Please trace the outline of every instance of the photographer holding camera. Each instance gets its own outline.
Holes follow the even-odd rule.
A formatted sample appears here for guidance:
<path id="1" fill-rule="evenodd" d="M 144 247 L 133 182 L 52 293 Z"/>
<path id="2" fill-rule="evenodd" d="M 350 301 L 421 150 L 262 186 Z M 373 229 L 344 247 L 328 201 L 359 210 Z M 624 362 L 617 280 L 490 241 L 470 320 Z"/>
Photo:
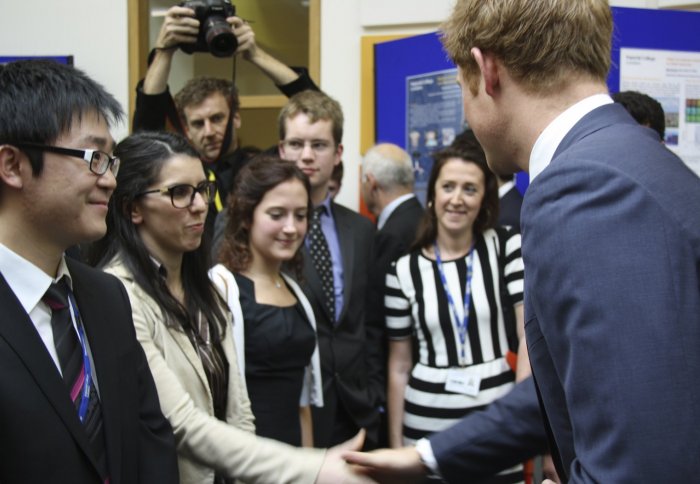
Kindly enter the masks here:
<path id="1" fill-rule="evenodd" d="M 169 8 L 154 47 L 149 56 L 149 65 L 145 77 L 138 85 L 133 130 L 173 130 L 185 135 L 200 154 L 209 179 L 217 182 L 218 194 L 212 201 L 213 208 L 208 219 L 208 229 L 213 228 L 213 220 L 217 212 L 221 211 L 236 174 L 247 158 L 238 148 L 235 132 L 241 125 L 238 94 L 232 80 L 203 77 L 191 79 L 173 99 L 167 84 L 174 54 L 178 48 L 186 52 L 209 52 L 216 57 L 228 57 L 239 54 L 258 68 L 277 85 L 281 92 L 288 96 L 307 89 L 319 90 L 304 68 L 292 69 L 267 53 L 256 44 L 254 32 L 248 23 L 235 15 L 235 8 L 226 0 L 193 0 Z"/>

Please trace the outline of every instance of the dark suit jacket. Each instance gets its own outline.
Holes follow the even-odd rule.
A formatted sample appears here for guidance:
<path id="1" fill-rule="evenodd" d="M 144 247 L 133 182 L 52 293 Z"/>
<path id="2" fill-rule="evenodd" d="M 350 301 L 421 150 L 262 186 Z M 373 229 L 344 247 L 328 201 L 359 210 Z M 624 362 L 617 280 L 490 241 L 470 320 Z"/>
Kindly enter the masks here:
<path id="1" fill-rule="evenodd" d="M 370 327 L 377 328 L 381 335 L 381 367 L 383 379 L 379 398 L 382 405 L 386 400 L 386 378 L 387 346 L 384 311 L 384 299 L 386 275 L 392 263 L 401 256 L 407 253 L 416 236 L 417 228 L 425 210 L 415 196 L 398 205 L 375 235 L 375 262 L 370 269 L 370 291 L 368 299 L 368 315 Z"/>
<path id="2" fill-rule="evenodd" d="M 177 463 L 172 430 L 161 412 L 153 380 L 142 349 L 136 340 L 129 302 L 123 287 L 115 278 L 77 262 L 67 260 L 73 283 L 74 291 L 92 353 L 102 406 L 107 455 L 111 484 L 154 483 L 178 483 Z M 4 279 L 0 276 L 0 420 L 0 480 L 3 484 L 22 483 L 57 483 L 76 484 L 100 482 L 86 436 L 62 379 L 29 317 Z"/>
<path id="3" fill-rule="evenodd" d="M 381 229 L 377 231 L 375 238 L 375 249 L 377 266 L 383 269 L 385 276 L 391 263 L 401 256 L 407 253 L 416 236 L 416 232 L 424 212 L 424 209 L 416 197 L 412 197 L 399 205 L 390 215 Z M 384 283 L 383 277 L 380 283 Z"/>
<path id="4" fill-rule="evenodd" d="M 560 476 L 572 482 L 693 482 L 700 477 L 700 387 L 696 384 L 700 370 L 700 179 L 660 142 L 652 131 L 639 126 L 620 106 L 613 103 L 591 111 L 564 137 L 550 165 L 530 185 L 522 210 L 523 245 L 522 249 L 527 275 L 525 289 L 526 336 L 534 375 L 559 454 Z"/>
<path id="5" fill-rule="evenodd" d="M 499 199 L 499 212 L 498 225 L 512 226 L 519 231 L 520 229 L 520 220 L 521 208 L 523 201 L 523 197 L 518 188 L 514 186 Z"/>
<path id="6" fill-rule="evenodd" d="M 380 334 L 366 326 L 366 302 L 368 287 L 368 268 L 374 259 L 373 254 L 374 227 L 368 219 L 334 202 L 332 206 L 343 261 L 344 277 L 344 305 L 337 324 L 333 323 L 327 310 L 321 302 L 323 293 L 321 283 L 307 250 L 304 255 L 304 290 L 313 308 L 316 321 L 324 391 L 324 407 L 313 409 L 314 445 L 322 447 L 333 441 L 332 431 L 338 405 L 342 405 L 358 427 L 375 427 L 377 419 L 377 394 L 381 385 Z"/>

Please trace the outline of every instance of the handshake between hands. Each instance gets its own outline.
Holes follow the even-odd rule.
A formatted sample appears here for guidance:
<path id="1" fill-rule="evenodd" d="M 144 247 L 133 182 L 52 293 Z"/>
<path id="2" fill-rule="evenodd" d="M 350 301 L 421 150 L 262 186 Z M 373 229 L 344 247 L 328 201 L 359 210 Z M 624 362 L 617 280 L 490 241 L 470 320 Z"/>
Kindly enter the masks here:
<path id="1" fill-rule="evenodd" d="M 394 449 L 381 449 L 369 452 L 360 452 L 364 441 L 364 430 L 361 430 L 354 438 L 328 450 L 319 474 L 316 480 L 316 484 L 366 484 L 370 483 L 389 484 L 415 484 L 424 482 L 428 474 L 428 469 L 423 463 L 417 450 L 413 447 L 406 447 Z M 545 479 L 541 484 L 557 484 L 558 480 Z"/>
<path id="2" fill-rule="evenodd" d="M 361 451 L 366 431 L 362 430 L 353 438 L 328 450 L 315 484 L 366 484 L 370 483 L 407 484 L 423 482 L 427 474 L 427 469 L 421 461 L 418 452 L 412 447 L 406 447 L 398 449 L 381 449 L 366 453 Z"/>

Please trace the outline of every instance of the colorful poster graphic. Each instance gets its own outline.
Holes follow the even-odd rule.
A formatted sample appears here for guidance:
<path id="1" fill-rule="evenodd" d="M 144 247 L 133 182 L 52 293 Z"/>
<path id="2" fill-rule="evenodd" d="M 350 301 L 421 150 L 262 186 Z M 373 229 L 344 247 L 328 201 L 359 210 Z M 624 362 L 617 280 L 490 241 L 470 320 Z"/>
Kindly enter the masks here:
<path id="1" fill-rule="evenodd" d="M 658 100 L 665 112 L 666 127 L 664 143 L 672 150 L 696 173 L 700 176 L 700 53 L 644 49 L 620 48 L 620 91 L 632 90 L 644 93 Z"/>
<path id="2" fill-rule="evenodd" d="M 449 69 L 419 75 L 406 78 L 406 97 L 407 109 L 406 142 L 405 147 L 413 160 L 415 175 L 415 191 L 421 202 L 425 203 L 427 184 L 432 164 L 431 153 L 450 145 L 454 139 L 464 128 L 461 91 L 456 79 L 458 69 Z"/>

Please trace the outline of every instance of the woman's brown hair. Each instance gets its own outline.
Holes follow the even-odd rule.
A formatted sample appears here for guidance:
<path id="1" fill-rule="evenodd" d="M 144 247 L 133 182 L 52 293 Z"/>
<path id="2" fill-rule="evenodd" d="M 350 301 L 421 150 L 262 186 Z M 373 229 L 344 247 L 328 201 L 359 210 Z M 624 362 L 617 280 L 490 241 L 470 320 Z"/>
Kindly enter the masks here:
<path id="1" fill-rule="evenodd" d="M 436 240 L 438 228 L 434 204 L 436 190 L 435 186 L 443 166 L 451 159 L 460 159 L 466 162 L 473 163 L 479 167 L 484 175 L 485 192 L 479 212 L 473 226 L 474 233 L 479 234 L 495 226 L 498 219 L 499 200 L 498 195 L 498 183 L 495 175 L 488 166 L 485 155 L 478 141 L 471 130 L 466 130 L 457 137 L 451 146 L 433 154 L 434 163 L 431 170 L 427 188 L 427 198 L 426 202 L 427 208 L 419 225 L 416 238 L 412 246 L 411 250 L 421 249 L 432 245 Z"/>
<path id="2" fill-rule="evenodd" d="M 268 192 L 280 184 L 292 180 L 299 180 L 306 189 L 308 201 L 308 215 L 312 210 L 312 204 L 310 196 L 310 186 L 308 178 L 293 162 L 283 160 L 277 156 L 267 154 L 258 156 L 241 169 L 235 180 L 232 192 L 229 198 L 227 212 L 228 220 L 219 256 L 220 262 L 233 272 L 241 272 L 247 270 L 252 260 L 252 255 L 250 249 L 250 231 L 253 221 L 253 215 L 256 208 Z M 296 278 L 301 278 L 303 266 L 302 251 L 300 246 L 292 260 L 285 264 Z"/>

